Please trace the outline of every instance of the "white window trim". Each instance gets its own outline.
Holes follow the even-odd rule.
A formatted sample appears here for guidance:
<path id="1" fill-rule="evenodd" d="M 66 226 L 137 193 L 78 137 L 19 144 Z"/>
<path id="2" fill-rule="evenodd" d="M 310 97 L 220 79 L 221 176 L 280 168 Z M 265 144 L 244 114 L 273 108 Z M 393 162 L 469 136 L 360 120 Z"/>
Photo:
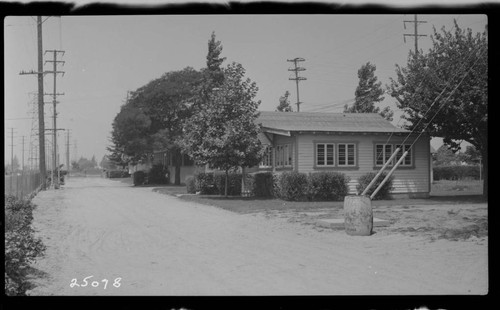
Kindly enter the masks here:
<path id="1" fill-rule="evenodd" d="M 259 168 L 271 168 L 272 166 L 272 155 L 273 155 L 271 146 L 267 146 L 266 149 L 263 159 L 259 164 Z M 267 160 L 268 165 L 264 164 Z"/>
<path id="2" fill-rule="evenodd" d="M 281 144 L 276 146 L 275 159 L 275 167 L 278 168 L 287 168 L 292 167 L 293 159 L 293 152 L 292 145 L 290 144 Z"/>
<path id="3" fill-rule="evenodd" d="M 315 151 L 315 161 L 316 167 L 335 167 L 336 151 L 336 144 L 334 143 L 322 142 L 320 143 L 316 143 L 315 146 L 316 150 Z M 327 147 L 328 145 L 332 145 L 333 147 L 333 162 L 332 164 L 328 164 L 327 161 Z M 319 156 L 318 147 L 319 145 L 323 145 L 324 147 L 324 154 L 323 161 L 324 159 L 324 164 L 319 164 L 318 158 Z"/>
<path id="4" fill-rule="evenodd" d="M 385 164 L 386 152 L 386 146 L 390 145 L 392 149 L 391 154 L 396 150 L 397 146 L 401 146 L 401 144 L 396 143 L 392 144 L 376 143 L 375 146 L 375 151 L 374 155 L 375 157 L 374 159 L 376 168 L 377 167 L 381 167 Z M 399 167 L 413 167 L 413 158 L 411 148 L 408 154 L 405 158 L 402 163 L 400 163 Z M 403 147 L 395 158 L 390 162 L 389 166 L 394 166 L 399 159 L 405 151 L 406 150 L 412 146 L 409 144 L 404 144 Z M 377 163 L 378 156 L 377 153 L 377 149 L 378 145 L 383 147 L 382 153 L 383 163 L 381 164 Z M 408 160 L 409 158 L 409 163 L 404 163 Z"/>
<path id="5" fill-rule="evenodd" d="M 357 165 L 357 152 L 356 143 L 337 143 L 337 166 L 340 167 L 356 167 Z M 345 145 L 346 146 L 345 151 L 346 152 L 345 156 L 346 156 L 345 160 L 345 164 L 341 164 L 340 161 L 340 147 L 341 145 Z M 353 155 L 354 159 L 353 164 L 349 164 L 349 157 L 348 146 L 351 145 L 352 145 L 354 150 Z"/>

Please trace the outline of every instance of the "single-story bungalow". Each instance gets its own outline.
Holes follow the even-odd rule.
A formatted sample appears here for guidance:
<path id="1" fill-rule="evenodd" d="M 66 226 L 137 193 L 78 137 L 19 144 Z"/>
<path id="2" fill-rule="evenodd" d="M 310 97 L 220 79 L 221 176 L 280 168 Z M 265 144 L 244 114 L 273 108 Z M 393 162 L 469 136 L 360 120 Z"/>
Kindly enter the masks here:
<path id="1" fill-rule="evenodd" d="M 267 171 L 277 172 L 294 171 L 309 173 L 328 171 L 340 172 L 350 177 L 350 194 L 355 194 L 359 177 L 369 172 L 378 172 L 394 151 L 404 141 L 403 149 L 386 171 L 387 173 L 404 151 L 410 149 L 408 155 L 394 173 L 392 197 L 397 198 L 425 198 L 429 196 L 431 183 L 431 174 L 430 137 L 424 133 L 411 148 L 410 147 L 418 136 L 404 129 L 396 127 L 376 113 L 323 113 L 301 112 L 273 112 L 261 111 L 257 122 L 262 127 L 259 137 L 266 148 L 266 154 L 259 166 L 246 169 L 248 173 Z M 183 183 L 187 177 L 201 171 L 206 171 L 206 167 L 196 166 L 188 156 L 183 155 L 180 178 Z M 154 153 L 153 163 L 162 163 L 169 168 L 171 184 L 175 179 L 175 169 L 168 151 Z"/>
<path id="2" fill-rule="evenodd" d="M 357 178 L 369 172 L 378 172 L 399 145 L 404 141 L 404 150 L 410 149 L 409 153 L 394 173 L 392 197 L 424 198 L 429 196 L 431 183 L 430 176 L 431 163 L 430 148 L 430 136 L 422 135 L 411 149 L 409 148 L 418 136 L 406 130 L 396 127 L 376 113 L 357 113 L 261 112 L 257 121 L 261 126 L 261 139 L 268 149 L 267 154 L 259 167 L 248 169 L 249 172 L 264 171 L 296 171 L 306 173 L 329 171 L 341 172 L 350 177 L 349 185 L 351 195 L 356 193 Z M 401 151 L 386 171 L 387 172 L 404 151 Z"/>

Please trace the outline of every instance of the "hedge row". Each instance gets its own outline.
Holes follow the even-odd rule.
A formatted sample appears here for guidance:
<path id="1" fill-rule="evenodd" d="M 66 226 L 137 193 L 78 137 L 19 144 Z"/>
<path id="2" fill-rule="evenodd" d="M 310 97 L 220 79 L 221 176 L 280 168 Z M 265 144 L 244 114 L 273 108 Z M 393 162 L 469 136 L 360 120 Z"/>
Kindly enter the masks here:
<path id="1" fill-rule="evenodd" d="M 137 171 L 133 173 L 133 183 L 136 187 L 138 185 L 155 184 L 169 184 L 169 179 L 167 176 L 169 172 L 167 168 L 160 164 L 153 166 L 148 172 L 142 171 Z"/>
<path id="2" fill-rule="evenodd" d="M 45 247 L 39 238 L 34 237 L 34 231 L 31 225 L 33 218 L 33 211 L 35 207 L 29 200 L 19 199 L 14 196 L 5 196 L 5 294 L 11 296 L 24 296 L 29 286 L 27 278 L 30 263 L 43 253 Z"/>
<path id="3" fill-rule="evenodd" d="M 127 172 L 129 171 L 119 170 L 112 170 L 110 171 L 106 171 L 106 177 L 109 178 L 123 178 L 130 177 L 130 174 Z"/>
<path id="4" fill-rule="evenodd" d="M 433 178 L 435 181 L 442 180 L 455 180 L 470 179 L 479 180 L 480 174 L 480 166 L 473 166 L 470 165 L 466 166 L 439 166 L 433 167 Z"/>
<path id="5" fill-rule="evenodd" d="M 341 201 L 348 194 L 349 190 L 348 184 L 350 179 L 342 173 L 332 172 L 324 172 L 308 174 L 293 171 L 274 174 L 270 172 L 251 174 L 246 174 L 246 189 L 254 196 L 260 197 L 277 198 L 290 201 Z M 205 195 L 224 195 L 225 183 L 225 174 L 219 173 L 200 173 L 192 177 L 186 179 L 187 193 L 199 193 Z M 241 194 L 241 173 L 230 173 L 228 181 L 228 195 L 237 196 Z M 389 193 L 392 189 L 392 176 L 374 198 L 377 199 L 385 199 L 389 198 Z M 376 174 L 370 173 L 360 177 L 357 189 L 360 194 Z M 369 193 L 372 193 L 385 176 L 385 173 L 378 180 Z"/>

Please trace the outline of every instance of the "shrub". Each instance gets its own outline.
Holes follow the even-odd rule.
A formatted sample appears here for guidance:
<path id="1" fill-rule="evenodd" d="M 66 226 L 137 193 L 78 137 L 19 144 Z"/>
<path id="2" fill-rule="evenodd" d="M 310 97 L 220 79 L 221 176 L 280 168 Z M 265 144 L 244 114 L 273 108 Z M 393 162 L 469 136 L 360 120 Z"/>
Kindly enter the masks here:
<path id="1" fill-rule="evenodd" d="M 274 186 L 273 177 L 273 173 L 269 172 L 265 172 L 261 173 L 257 173 L 253 175 L 253 193 L 255 196 L 262 197 L 273 197 L 273 184 Z"/>
<path id="2" fill-rule="evenodd" d="M 133 182 L 134 186 L 146 184 L 146 176 L 147 176 L 146 172 L 142 171 L 137 171 L 133 173 Z"/>
<path id="3" fill-rule="evenodd" d="M 439 166 L 433 167 L 433 176 L 434 180 L 452 180 L 471 179 L 478 180 L 480 175 L 479 168 L 481 167 L 477 166 L 467 165 L 469 166 Z"/>
<path id="4" fill-rule="evenodd" d="M 216 194 L 217 191 L 215 185 L 214 177 L 214 173 L 198 173 L 195 177 L 196 186 L 197 190 L 199 190 L 201 194 L 206 195 Z"/>
<path id="5" fill-rule="evenodd" d="M 197 188 L 195 178 L 196 177 L 190 176 L 188 177 L 187 177 L 185 181 L 187 190 L 187 193 L 195 194 L 197 192 Z"/>
<path id="6" fill-rule="evenodd" d="M 148 174 L 149 178 L 148 177 L 148 182 L 151 184 L 168 184 L 167 174 L 169 173 L 168 169 L 164 166 L 161 164 L 156 164 L 155 166 L 154 164 Z"/>
<path id="7" fill-rule="evenodd" d="M 392 175 L 379 191 L 375 197 L 374 196 L 374 200 L 390 199 L 390 192 L 393 188 L 393 185 L 392 185 L 394 178 Z M 361 176 L 358 180 L 358 184 L 356 188 L 360 195 L 369 184 L 372 180 L 375 177 L 376 173 L 371 172 Z M 379 177 L 375 183 L 368 192 L 367 195 L 370 196 L 381 183 L 384 178 L 388 175 L 384 172 Z"/>
<path id="8" fill-rule="evenodd" d="M 239 196 L 241 193 L 242 173 L 228 173 L 228 193 L 226 193 L 230 196 Z M 215 185 L 218 195 L 225 195 L 225 189 L 226 173 L 218 173 L 214 175 L 215 179 Z"/>
<path id="9" fill-rule="evenodd" d="M 27 280 L 27 269 L 30 263 L 43 253 L 45 247 L 40 239 L 34 237 L 34 231 L 31 226 L 33 218 L 32 213 L 35 207 L 30 201 L 26 200 L 18 199 L 13 196 L 5 196 L 5 294 L 11 296 L 26 295 L 26 291 L 29 287 L 29 283 Z"/>
<path id="10" fill-rule="evenodd" d="M 313 173 L 308 176 L 308 196 L 309 200 L 314 201 L 336 201 L 341 200 L 348 194 L 349 188 L 348 186 L 349 178 L 344 175 L 345 174 L 334 172 L 321 172 L 319 173 Z"/>
<path id="11" fill-rule="evenodd" d="M 130 176 L 131 175 L 127 172 L 129 171 L 121 170 L 113 170 L 109 171 L 106 171 L 106 177 L 111 178 L 125 178 Z"/>
<path id="12" fill-rule="evenodd" d="M 303 201 L 307 199 L 307 192 L 308 184 L 307 175 L 303 173 L 294 171 L 290 172 L 284 172 L 279 176 L 278 181 L 278 185 L 277 187 L 279 191 L 279 197 L 284 200 L 293 201 Z"/>

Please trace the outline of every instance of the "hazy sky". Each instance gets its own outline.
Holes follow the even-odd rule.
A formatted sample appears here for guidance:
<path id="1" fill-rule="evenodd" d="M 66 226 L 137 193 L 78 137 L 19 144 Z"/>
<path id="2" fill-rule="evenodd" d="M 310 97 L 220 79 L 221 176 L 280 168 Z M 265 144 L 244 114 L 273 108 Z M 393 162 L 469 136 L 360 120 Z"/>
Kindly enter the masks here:
<path id="1" fill-rule="evenodd" d="M 58 99 L 58 128 L 71 129 L 71 143 L 77 143 L 77 155 L 89 158 L 94 154 L 98 161 L 107 153 L 112 122 L 125 100 L 127 91 L 132 91 L 169 71 L 180 70 L 188 66 L 199 69 L 206 65 L 207 44 L 213 30 L 223 46 L 222 56 L 227 57 L 226 64 L 234 61 L 242 64 L 248 77 L 257 83 L 259 90 L 257 99 L 261 100 L 260 111 L 272 111 L 277 107 L 279 98 L 289 89 L 291 104 L 296 101 L 296 82 L 288 80 L 293 74 L 287 70 L 293 66 L 286 60 L 298 57 L 306 59 L 299 64 L 307 70 L 300 73 L 308 80 L 300 82 L 301 111 L 342 112 L 344 103 L 352 101 L 358 81 L 357 70 L 368 61 L 377 66 L 376 74 L 383 85 L 389 83 L 389 77 L 395 77 L 395 64 L 405 65 L 410 50 L 414 48 L 414 40 L 409 37 L 403 42 L 403 33 L 413 33 L 413 25 L 408 23 L 403 27 L 403 20 L 413 20 L 414 15 L 216 15 L 78 16 L 49 17 L 43 24 L 43 50 L 64 49 L 64 76 L 57 76 L 57 91 L 66 94 Z M 5 61 L 5 119 L 4 128 L 6 161 L 10 161 L 10 127 L 15 129 L 15 154 L 21 160 L 21 136 L 25 136 L 25 161 L 27 160 L 32 122 L 30 112 L 37 88 L 36 75 L 19 75 L 19 71 L 37 69 L 37 46 L 35 17 L 17 16 L 4 19 Z M 429 35 L 419 39 L 419 47 L 426 51 L 431 45 L 432 27 L 452 29 L 454 17 L 462 28 L 470 27 L 475 32 L 483 31 L 488 19 L 486 15 L 418 15 L 418 19 L 427 22 L 419 25 L 419 34 Z M 61 132 L 59 136 L 61 161 L 65 163 L 65 152 L 66 134 Z M 53 75 L 45 75 L 45 93 L 53 93 Z M 46 127 L 52 127 L 52 104 L 46 104 Z M 387 95 L 380 107 L 390 106 L 396 110 L 394 99 Z M 398 124 L 400 113 L 396 113 L 393 124 Z M 47 63 L 44 70 L 51 70 L 51 64 Z M 52 55 L 47 53 L 44 59 L 49 60 Z M 52 101 L 51 96 L 46 96 L 45 101 Z M 69 152 L 74 153 L 74 145 Z"/>

